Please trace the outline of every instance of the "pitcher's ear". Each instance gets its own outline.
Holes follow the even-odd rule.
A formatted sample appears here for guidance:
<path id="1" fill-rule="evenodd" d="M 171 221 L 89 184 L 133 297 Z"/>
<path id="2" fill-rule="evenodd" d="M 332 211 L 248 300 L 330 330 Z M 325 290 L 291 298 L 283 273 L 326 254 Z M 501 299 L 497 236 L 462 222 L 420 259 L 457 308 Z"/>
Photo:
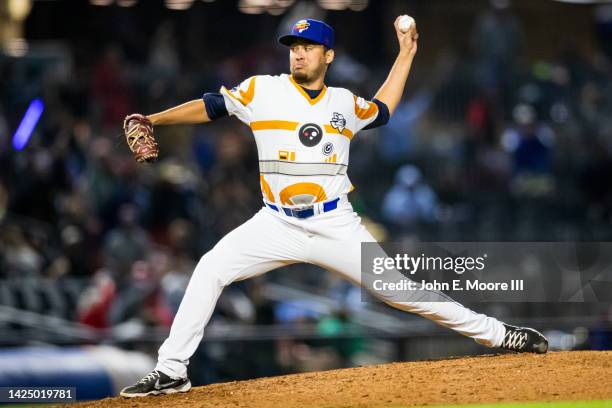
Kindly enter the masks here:
<path id="1" fill-rule="evenodd" d="M 325 53 L 325 59 L 327 64 L 329 64 L 334 60 L 335 54 L 335 53 L 333 49 L 327 49 Z"/>

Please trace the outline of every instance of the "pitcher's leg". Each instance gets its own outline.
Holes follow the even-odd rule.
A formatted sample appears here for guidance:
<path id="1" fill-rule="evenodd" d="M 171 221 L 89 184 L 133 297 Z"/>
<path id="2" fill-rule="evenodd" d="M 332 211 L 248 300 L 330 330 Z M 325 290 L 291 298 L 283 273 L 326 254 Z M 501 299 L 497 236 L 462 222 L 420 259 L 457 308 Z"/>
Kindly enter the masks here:
<path id="1" fill-rule="evenodd" d="M 373 295 L 379 298 L 392 307 L 419 315 L 474 339 L 477 342 L 492 347 L 500 346 L 504 338 L 505 329 L 503 323 L 496 319 L 483 314 L 479 314 L 450 299 L 446 301 L 403 301 L 391 300 L 381 296 L 377 291 L 372 291 Z M 354 217 L 353 222 L 339 222 L 329 221 L 336 224 L 336 236 L 329 237 L 319 236 L 313 241 L 313 245 L 309 261 L 326 269 L 340 274 L 358 285 L 362 285 L 361 266 L 361 242 L 376 242 L 369 232 L 360 223 L 358 217 L 348 214 L 342 217 Z"/>
<path id="2" fill-rule="evenodd" d="M 303 249 L 301 231 L 289 228 L 276 218 L 265 211 L 261 211 L 250 220 L 225 236 L 215 247 L 201 258 L 193 273 L 172 325 L 169 336 L 160 348 L 156 369 L 173 378 L 184 378 L 187 374 L 187 364 L 201 341 L 204 333 L 204 328 L 208 322 L 223 288 L 233 282 L 261 274 L 276 268 L 299 261 Z"/>

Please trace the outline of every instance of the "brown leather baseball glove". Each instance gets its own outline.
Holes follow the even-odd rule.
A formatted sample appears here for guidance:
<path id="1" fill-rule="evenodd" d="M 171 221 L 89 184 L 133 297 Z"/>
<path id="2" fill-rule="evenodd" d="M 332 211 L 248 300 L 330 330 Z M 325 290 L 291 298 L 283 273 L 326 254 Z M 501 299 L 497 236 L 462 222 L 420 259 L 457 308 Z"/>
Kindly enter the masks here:
<path id="1" fill-rule="evenodd" d="M 126 117 L 124 121 L 124 131 L 127 143 L 134 156 L 135 160 L 140 163 L 147 162 L 153 162 L 158 158 L 159 152 L 159 148 L 153 134 L 153 126 L 151 122 L 146 116 L 139 114 L 131 114 Z"/>

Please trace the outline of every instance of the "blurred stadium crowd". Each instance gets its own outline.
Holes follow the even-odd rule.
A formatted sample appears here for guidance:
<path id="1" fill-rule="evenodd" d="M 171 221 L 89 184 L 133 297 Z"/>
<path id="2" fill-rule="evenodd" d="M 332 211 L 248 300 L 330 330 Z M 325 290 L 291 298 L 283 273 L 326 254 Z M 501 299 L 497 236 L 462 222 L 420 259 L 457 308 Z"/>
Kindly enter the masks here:
<path id="1" fill-rule="evenodd" d="M 153 113 L 255 74 L 273 74 L 287 71 L 286 52 L 272 44 L 252 44 L 248 51 L 196 66 L 177 51 L 177 27 L 169 21 L 161 24 L 136 59 L 129 38 L 109 44 L 87 60 L 71 57 L 82 51 L 67 47 L 51 57 L 27 58 L 0 57 L 0 304 L 55 316 L 103 330 L 130 322 L 142 326 L 169 327 L 196 261 L 220 239 L 261 207 L 255 146 L 246 127 L 228 118 L 204 126 L 156 128 L 162 152 L 160 161 L 152 165 L 135 164 L 120 133 L 124 115 L 134 112 Z M 464 35 L 469 36 L 467 53 L 438 52 L 433 65 L 420 68 L 418 57 L 405 99 L 387 127 L 362 133 L 354 139 L 349 174 L 357 189 L 350 199 L 376 236 L 388 240 L 413 239 L 447 241 L 612 240 L 612 36 L 609 27 L 592 21 L 600 42 L 596 51 L 586 56 L 569 42 L 555 58 L 544 60 L 526 58 L 528 44 L 522 20 L 502 1 L 481 12 Z M 223 296 L 216 319 L 261 324 L 316 321 L 321 332 L 332 332 L 351 323 L 350 311 L 360 307 L 360 292 L 328 275 L 304 265 L 293 269 L 291 276 L 280 274 L 240 284 Z M 370 98 L 384 79 L 389 66 L 375 60 L 358 60 L 339 48 L 327 84 L 345 87 Z M 293 300 L 272 301 L 257 294 L 266 278 L 345 299 L 343 310 L 331 319 L 292 305 Z M 29 101 L 41 96 L 46 111 L 24 150 L 13 149 L 10 138 Z M 359 339 L 337 348 L 342 359 L 364 349 Z M 281 357 L 289 349 L 279 344 L 272 352 Z"/>

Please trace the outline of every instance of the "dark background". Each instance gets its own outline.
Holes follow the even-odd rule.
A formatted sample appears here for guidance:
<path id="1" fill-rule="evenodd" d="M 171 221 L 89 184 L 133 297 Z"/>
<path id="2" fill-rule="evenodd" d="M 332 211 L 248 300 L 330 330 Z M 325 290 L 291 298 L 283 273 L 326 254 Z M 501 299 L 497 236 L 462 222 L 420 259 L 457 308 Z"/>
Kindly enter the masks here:
<path id="1" fill-rule="evenodd" d="M 162 1 L 139 1 L 133 7 L 95 6 L 86 1 L 35 1 L 22 23 L 9 20 L 7 1 L 0 6 L 2 53 L 0 57 L 0 342 L 6 354 L 32 355 L 32 346 L 63 345 L 62 350 L 82 350 L 83 344 L 143 358 L 103 396 L 145 373 L 165 336 L 196 261 L 225 234 L 249 218 L 261 205 L 255 146 L 248 128 L 228 117 L 207 125 L 156 128 L 161 148 L 161 159 L 153 165 L 135 164 L 122 137 L 122 119 L 131 112 L 152 113 L 230 86 L 254 74 L 277 74 L 288 71 L 288 54 L 274 39 L 304 16 L 324 19 L 336 29 L 336 58 L 328 74 L 327 85 L 344 87 L 370 99 L 383 82 L 398 50 L 392 20 L 405 12 L 415 17 L 420 34 L 419 49 L 401 106 L 386 127 L 360 133 L 353 141 L 349 175 L 357 189 L 349 197 L 371 232 L 382 241 L 609 241 L 612 237 L 612 6 L 604 3 L 579 5 L 550 1 L 347 1 L 363 11 L 329 11 L 319 6 L 334 2 L 272 2 L 258 14 L 244 14 L 236 1 L 195 1 L 186 11 L 169 10 Z M 390 361 L 482 353 L 490 351 L 420 318 L 361 301 L 360 290 L 313 266 L 296 265 L 226 289 L 189 371 L 194 384 Z M 612 310 L 608 303 L 475 303 L 468 306 L 509 322 L 537 327 L 548 335 L 553 349 L 610 349 Z M 46 108 L 25 149 L 17 151 L 11 140 L 31 100 L 41 98 Z M 7 384 L 14 374 L 6 368 L 0 379 Z M 115 353 L 106 362 L 128 358 Z M 118 363 L 112 370 L 126 370 Z"/>

